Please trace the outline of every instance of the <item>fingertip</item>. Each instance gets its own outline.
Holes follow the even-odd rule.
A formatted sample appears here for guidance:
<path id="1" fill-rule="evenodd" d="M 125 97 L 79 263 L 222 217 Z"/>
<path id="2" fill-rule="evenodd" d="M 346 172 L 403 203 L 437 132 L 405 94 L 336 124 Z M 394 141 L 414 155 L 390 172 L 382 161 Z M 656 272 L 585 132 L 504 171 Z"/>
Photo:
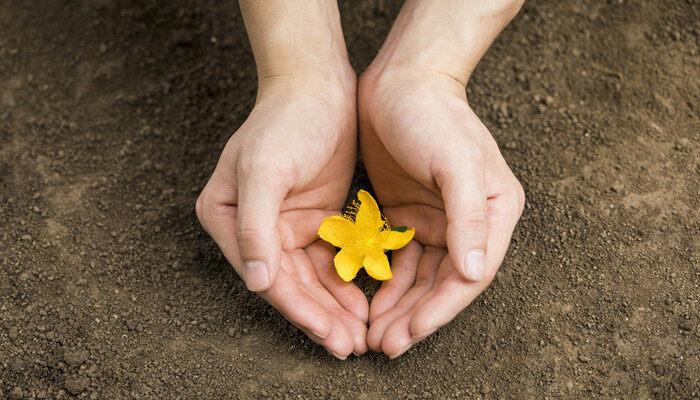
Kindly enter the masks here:
<path id="1" fill-rule="evenodd" d="M 327 348 L 328 353 L 335 357 L 336 358 L 342 361 L 346 360 L 348 355 L 344 355 L 339 353 L 337 353 L 328 349 Z"/>
<path id="2" fill-rule="evenodd" d="M 385 330 L 381 327 L 377 325 L 373 324 L 369 328 L 367 334 L 367 340 L 366 338 L 367 346 L 372 350 L 378 352 L 382 352 L 382 341 L 383 335 Z"/>
<path id="3" fill-rule="evenodd" d="M 486 255 L 484 251 L 480 249 L 472 249 L 467 253 L 466 262 L 466 274 L 474 281 L 481 281 L 485 277 L 486 269 Z"/>
<path id="4" fill-rule="evenodd" d="M 434 326 L 431 322 L 421 317 L 421 313 L 417 312 L 413 317 L 410 322 L 409 327 L 412 337 L 414 343 L 420 342 L 435 332 L 439 327 Z"/>
<path id="5" fill-rule="evenodd" d="M 356 356 L 360 356 L 365 354 L 369 349 L 366 344 L 365 344 L 363 348 L 357 348 L 357 347 L 351 352 Z"/>
<path id="6" fill-rule="evenodd" d="M 455 264 L 453 265 L 458 265 L 458 271 L 465 279 L 476 282 L 482 281 L 486 274 L 486 254 L 483 249 L 474 248 L 466 251 L 458 260 L 454 260 Z"/>
<path id="7" fill-rule="evenodd" d="M 309 294 L 299 288 L 297 283 L 287 273 L 280 273 L 273 285 L 267 290 L 257 293 L 264 299 L 270 303 L 273 307 L 279 311 L 291 322 L 302 329 L 311 333 L 321 340 L 328 338 L 332 330 L 332 318 L 326 310 Z"/>
<path id="8" fill-rule="evenodd" d="M 350 312 L 344 309 L 339 316 L 348 329 L 352 336 L 353 342 L 353 346 L 352 353 L 356 355 L 362 355 L 368 351 L 367 340 L 367 333 L 368 329 L 366 323 L 357 318 Z"/>
<path id="9" fill-rule="evenodd" d="M 258 292 L 266 290 L 271 286 L 272 280 L 270 276 L 270 268 L 266 262 L 254 260 L 252 261 L 247 261 L 243 263 L 244 270 L 245 282 L 248 289 L 255 292 Z"/>
<path id="10" fill-rule="evenodd" d="M 402 348 L 396 352 L 392 354 L 387 354 L 388 357 L 393 360 L 399 357 L 408 351 L 413 345 L 413 343 L 408 343 Z"/>
<path id="11" fill-rule="evenodd" d="M 354 355 L 359 356 L 366 353 L 369 349 L 366 339 L 366 327 L 363 335 L 355 337 L 354 347 L 352 351 Z"/>
<path id="12" fill-rule="evenodd" d="M 393 359 L 399 357 L 411 348 L 414 343 L 408 326 L 408 317 L 403 317 L 396 321 L 387 329 L 382 342 L 382 350 L 389 358 Z"/>
<path id="13" fill-rule="evenodd" d="M 339 320 L 333 320 L 330 333 L 323 343 L 324 346 L 330 354 L 341 360 L 345 360 L 354 350 L 354 341 L 351 333 L 347 327 Z"/>

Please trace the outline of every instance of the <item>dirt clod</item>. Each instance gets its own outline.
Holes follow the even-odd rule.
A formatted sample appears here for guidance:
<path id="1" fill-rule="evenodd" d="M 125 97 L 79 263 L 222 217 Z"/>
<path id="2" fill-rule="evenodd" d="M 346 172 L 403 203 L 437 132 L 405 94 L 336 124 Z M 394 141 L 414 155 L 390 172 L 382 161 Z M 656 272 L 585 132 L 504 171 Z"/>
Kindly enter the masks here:
<path id="1" fill-rule="evenodd" d="M 80 394 L 88 388 L 90 384 L 90 380 L 87 378 L 67 378 L 64 383 L 64 388 L 70 393 L 74 395 Z"/>
<path id="2" fill-rule="evenodd" d="M 76 368 L 82 365 L 89 357 L 89 352 L 83 350 L 79 351 L 69 352 L 65 354 L 64 359 L 67 365 L 71 368 Z"/>

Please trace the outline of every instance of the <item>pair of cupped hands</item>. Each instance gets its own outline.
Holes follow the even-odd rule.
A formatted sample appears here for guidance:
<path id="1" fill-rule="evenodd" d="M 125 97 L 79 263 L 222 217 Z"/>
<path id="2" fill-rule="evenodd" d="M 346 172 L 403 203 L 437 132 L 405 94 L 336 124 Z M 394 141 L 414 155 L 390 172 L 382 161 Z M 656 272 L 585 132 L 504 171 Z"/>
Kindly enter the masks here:
<path id="1" fill-rule="evenodd" d="M 330 71 L 298 71 L 293 73 L 259 78 L 259 93 L 250 116 L 227 143 L 212 175 L 197 202 L 197 216 L 250 289 L 257 293 L 310 338 L 340 360 L 375 349 L 394 359 L 453 319 L 489 285 L 503 259 L 524 204 L 523 189 L 507 165 L 489 131 L 471 109 L 467 101 L 464 84 L 443 73 L 411 68 L 370 68 L 358 79 L 350 66 Z M 392 226 L 415 227 L 415 237 L 405 248 L 394 251 L 391 260 L 393 278 L 383 283 L 370 302 L 354 282 L 343 282 L 332 265 L 336 249 L 319 238 L 316 231 L 324 218 L 339 213 L 345 202 L 356 165 L 358 149 L 382 210 Z"/>

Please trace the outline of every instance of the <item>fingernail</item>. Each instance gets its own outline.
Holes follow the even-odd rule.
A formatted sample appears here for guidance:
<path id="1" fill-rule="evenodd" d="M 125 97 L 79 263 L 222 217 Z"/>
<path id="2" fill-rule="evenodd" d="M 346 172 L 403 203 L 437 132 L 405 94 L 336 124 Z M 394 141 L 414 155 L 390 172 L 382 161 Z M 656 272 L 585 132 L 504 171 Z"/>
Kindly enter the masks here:
<path id="1" fill-rule="evenodd" d="M 249 261 L 244 264 L 245 276 L 246 284 L 249 290 L 254 291 L 262 290 L 267 288 L 269 284 L 269 277 L 268 268 L 265 262 L 261 261 Z"/>
<path id="2" fill-rule="evenodd" d="M 319 333 L 315 331 L 311 330 L 311 333 L 322 339 L 326 339 L 328 336 L 328 334 L 324 335 L 322 335 Z"/>
<path id="3" fill-rule="evenodd" d="M 466 260 L 466 264 L 464 267 L 465 275 L 474 281 L 480 281 L 484 278 L 486 271 L 486 265 L 485 254 L 483 250 L 474 249 L 468 252 Z"/>
<path id="4" fill-rule="evenodd" d="M 347 356 L 342 356 L 334 352 L 329 350 L 329 353 L 333 355 L 335 357 L 341 360 L 346 360 L 347 358 Z"/>
<path id="5" fill-rule="evenodd" d="M 413 345 L 413 343 L 409 343 L 399 352 L 396 354 L 392 356 L 390 356 L 390 359 L 394 359 L 400 356 L 409 350 Z"/>
<path id="6" fill-rule="evenodd" d="M 419 335 L 415 335 L 414 337 L 414 341 L 417 342 L 421 341 L 435 332 L 438 329 L 433 329 Z"/>

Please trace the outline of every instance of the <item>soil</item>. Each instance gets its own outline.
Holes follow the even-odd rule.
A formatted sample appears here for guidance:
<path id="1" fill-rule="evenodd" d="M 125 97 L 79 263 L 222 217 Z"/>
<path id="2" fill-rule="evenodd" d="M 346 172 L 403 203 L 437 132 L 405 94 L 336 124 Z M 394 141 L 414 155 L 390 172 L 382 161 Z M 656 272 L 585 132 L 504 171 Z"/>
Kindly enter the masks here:
<path id="1" fill-rule="evenodd" d="M 404 356 L 392 361 L 376 352 L 342 362 L 329 356 L 245 287 L 198 224 L 192 207 L 230 133 L 244 120 L 253 103 L 256 89 L 255 66 L 235 1 L 193 0 L 46 0 L 38 1 L 0 0 L 0 399 L 235 399 L 268 398 L 290 399 L 605 398 L 673 399 L 700 398 L 700 267 L 700 56 L 700 8 L 697 1 L 609 0 L 563 1 L 531 0 L 482 61 L 467 90 L 471 103 L 501 145 L 504 156 L 525 187 L 529 201 L 505 261 L 493 285 L 459 317 Z M 399 1 L 343 2 L 340 8 L 352 63 L 359 72 L 372 60 L 400 6 Z M 359 281 L 370 296 L 377 286 L 365 278 Z M 355 186 L 368 186 L 359 167 Z"/>

